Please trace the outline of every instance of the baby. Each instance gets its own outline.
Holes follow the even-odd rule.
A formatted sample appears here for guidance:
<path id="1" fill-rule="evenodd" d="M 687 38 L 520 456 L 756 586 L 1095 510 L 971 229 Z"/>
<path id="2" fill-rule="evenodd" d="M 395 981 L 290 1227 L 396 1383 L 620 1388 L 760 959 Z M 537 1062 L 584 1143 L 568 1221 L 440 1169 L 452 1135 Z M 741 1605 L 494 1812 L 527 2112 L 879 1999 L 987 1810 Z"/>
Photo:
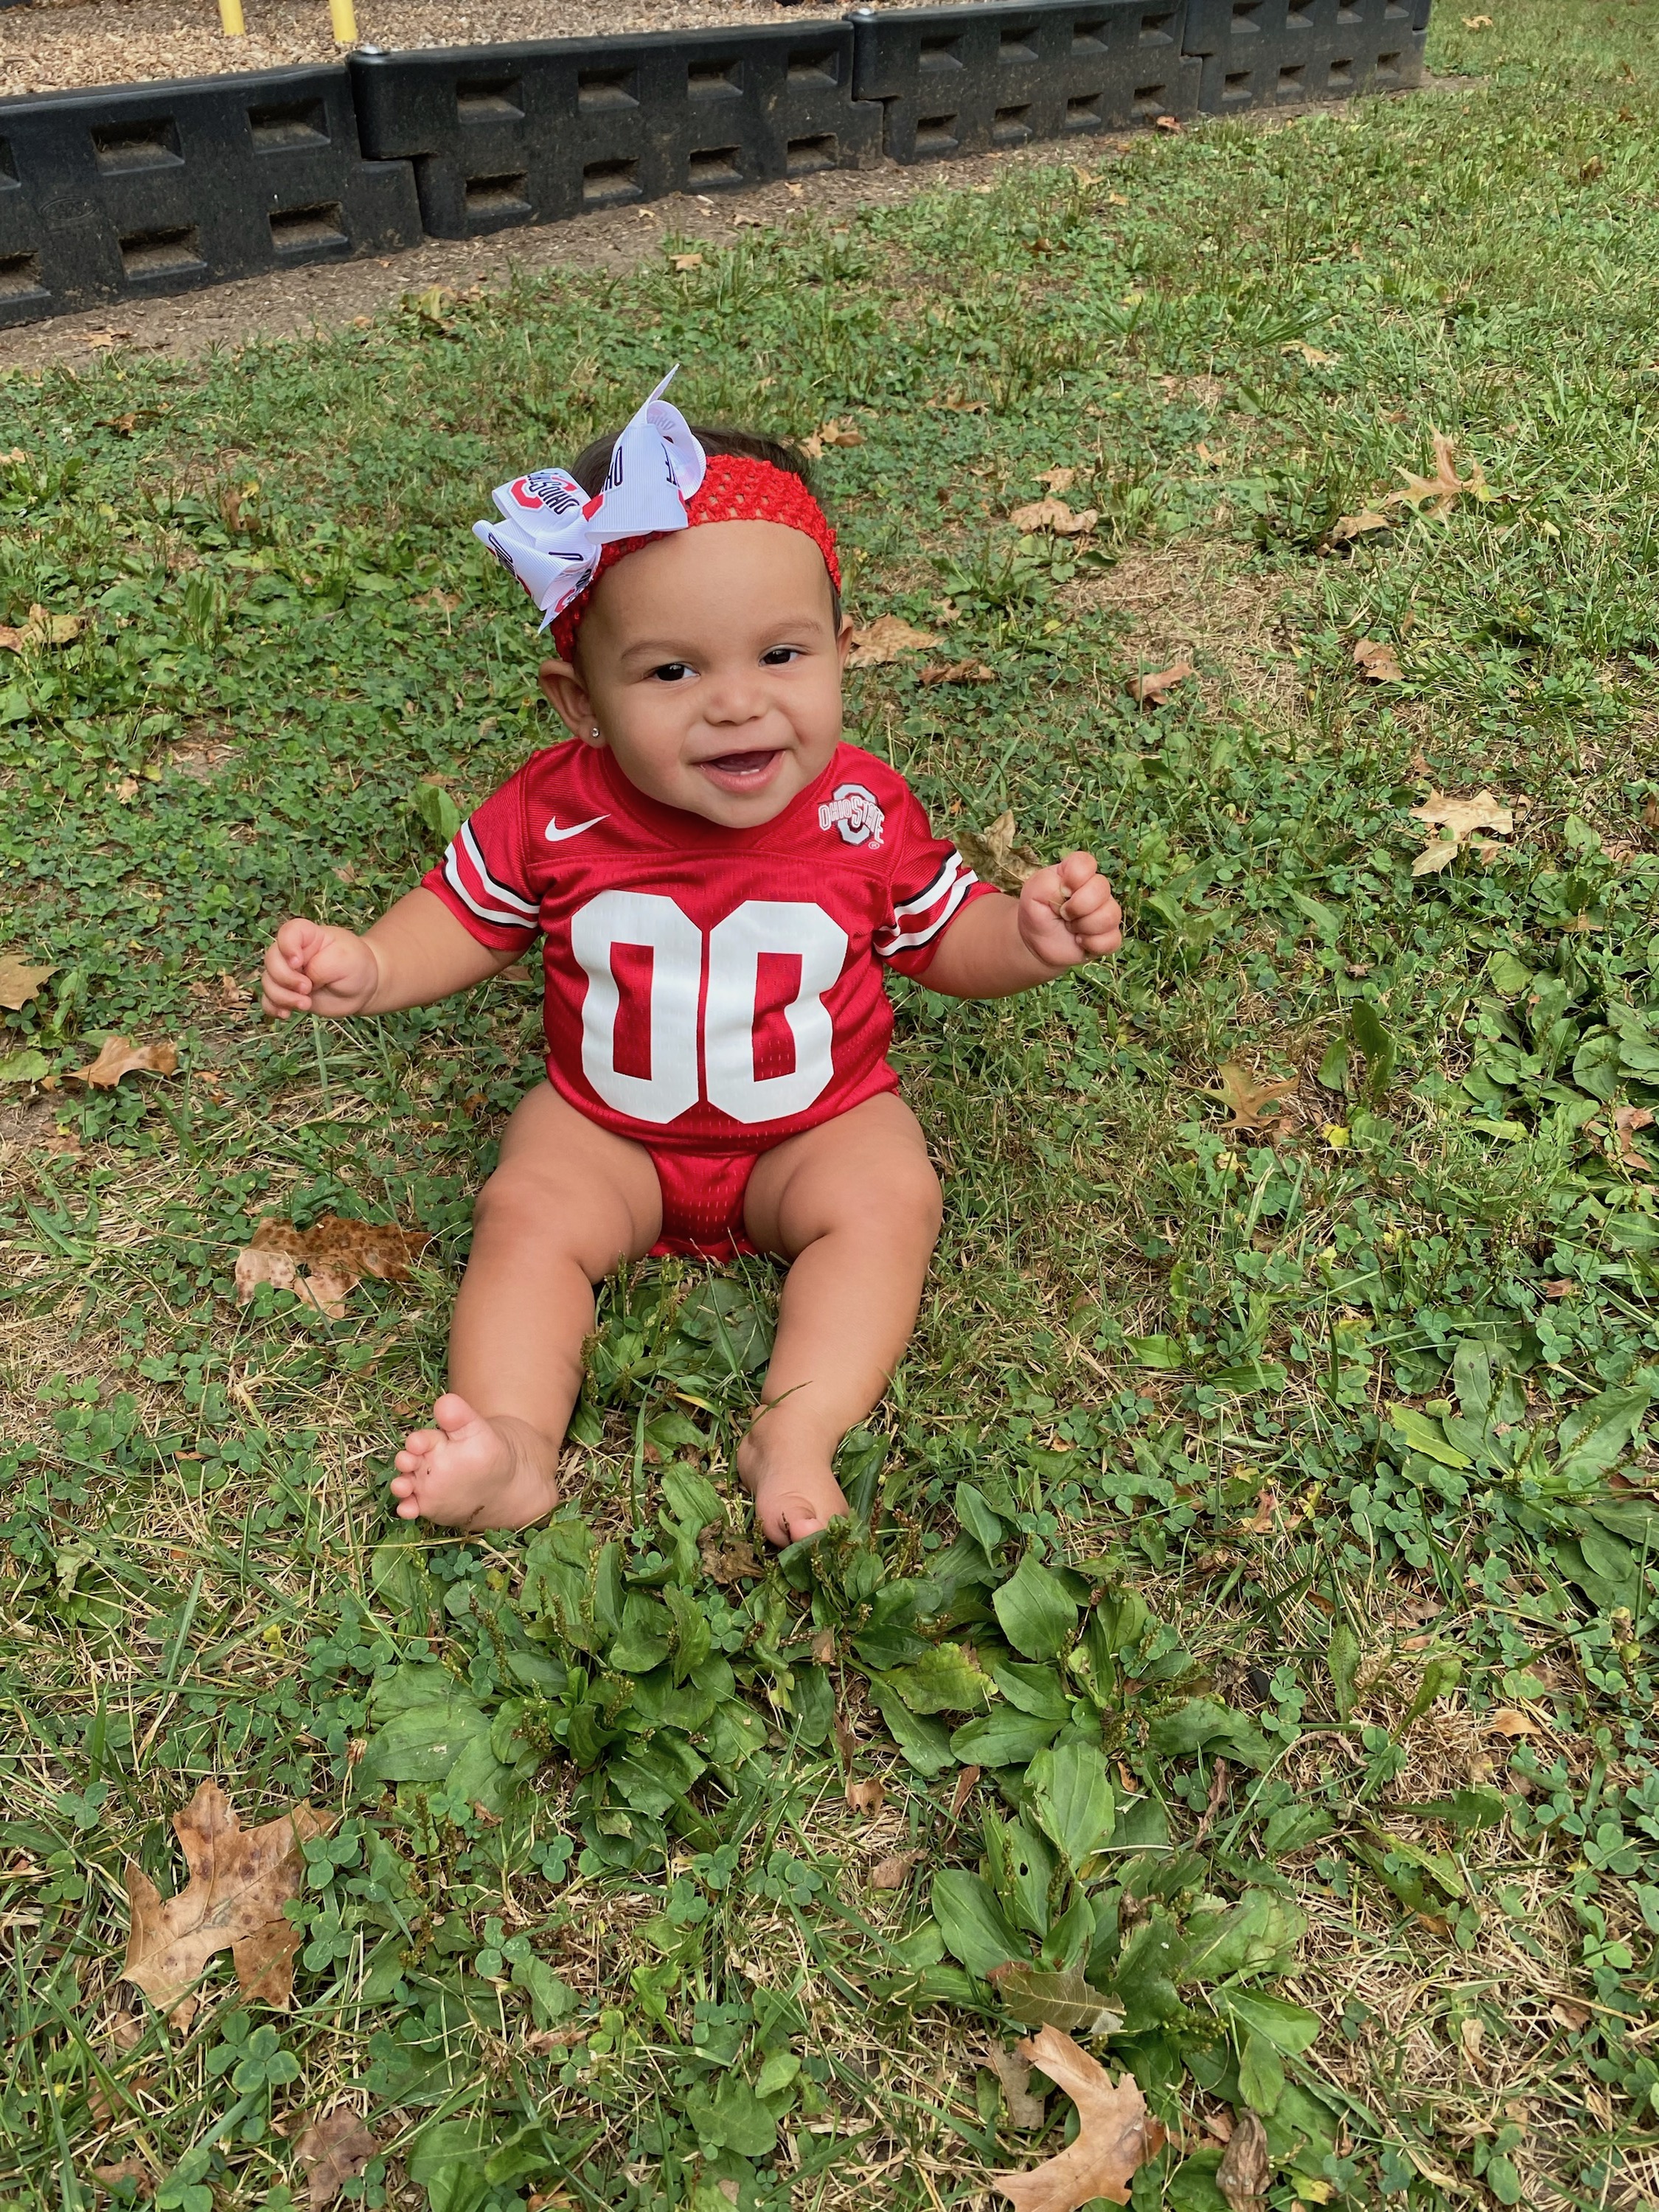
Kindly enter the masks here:
<path id="1" fill-rule="evenodd" d="M 736 1459 L 765 1536 L 776 1546 L 808 1538 L 847 1509 L 832 1468 L 839 1442 L 881 1399 L 909 1336 L 941 1220 L 940 1190 L 916 1119 L 897 1094 L 884 964 L 951 997 L 997 998 L 1032 987 L 1121 945 L 1121 908 L 1086 852 L 1036 871 L 1015 899 L 978 880 L 890 766 L 842 741 L 842 672 L 854 627 L 842 610 L 835 536 L 792 449 L 745 433 L 694 431 L 662 395 L 667 379 L 618 436 L 495 492 L 501 519 L 476 531 L 544 611 L 555 649 L 538 682 L 570 737 L 534 756 L 468 819 L 441 864 L 362 935 L 299 918 L 283 922 L 264 958 L 264 1012 L 343 1018 L 431 1003 L 500 972 L 543 937 L 547 1078 L 517 1106 L 479 1200 L 450 1341 L 450 1389 L 396 1455 L 398 1514 L 473 1529 L 521 1528 L 551 1510 L 598 1282 L 625 1259 L 770 1253 L 789 1263 L 763 1399 Z"/>

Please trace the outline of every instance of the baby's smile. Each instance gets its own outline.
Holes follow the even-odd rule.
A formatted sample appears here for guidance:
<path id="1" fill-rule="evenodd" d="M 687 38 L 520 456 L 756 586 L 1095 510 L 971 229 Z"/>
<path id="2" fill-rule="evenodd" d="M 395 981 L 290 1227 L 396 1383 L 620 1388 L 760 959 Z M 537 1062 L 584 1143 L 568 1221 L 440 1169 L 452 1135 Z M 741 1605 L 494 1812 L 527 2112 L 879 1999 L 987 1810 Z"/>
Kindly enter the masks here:
<path id="1" fill-rule="evenodd" d="M 718 787 L 731 792 L 751 793 L 766 787 L 774 779 L 784 756 L 780 748 L 732 752 L 705 759 L 696 765 Z"/>

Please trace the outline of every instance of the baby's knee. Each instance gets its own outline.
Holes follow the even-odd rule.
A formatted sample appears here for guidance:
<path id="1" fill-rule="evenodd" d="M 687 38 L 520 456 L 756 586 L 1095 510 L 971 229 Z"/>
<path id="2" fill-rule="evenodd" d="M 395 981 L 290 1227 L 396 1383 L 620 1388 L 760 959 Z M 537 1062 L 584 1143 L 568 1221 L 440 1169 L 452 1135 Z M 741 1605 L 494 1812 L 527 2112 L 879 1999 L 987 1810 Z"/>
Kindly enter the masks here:
<path id="1" fill-rule="evenodd" d="M 882 1176 L 873 1179 L 852 1201 L 860 1218 L 859 1225 L 864 1233 L 894 1237 L 907 1244 L 925 1243 L 930 1249 L 938 1239 L 943 1223 L 943 1195 L 938 1176 L 925 1154 L 892 1164 Z"/>

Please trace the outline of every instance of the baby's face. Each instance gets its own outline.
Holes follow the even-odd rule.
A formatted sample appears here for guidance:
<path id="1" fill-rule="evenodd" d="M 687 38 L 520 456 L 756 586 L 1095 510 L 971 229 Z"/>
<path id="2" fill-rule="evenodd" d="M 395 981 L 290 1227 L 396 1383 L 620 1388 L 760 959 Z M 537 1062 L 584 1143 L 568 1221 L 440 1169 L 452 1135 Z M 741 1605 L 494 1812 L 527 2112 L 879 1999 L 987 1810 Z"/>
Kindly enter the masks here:
<path id="1" fill-rule="evenodd" d="M 734 520 L 687 528 L 629 556 L 599 581 L 580 632 L 579 668 L 550 660 L 541 670 L 542 688 L 574 733 L 591 742 L 594 724 L 628 781 L 648 797 L 729 828 L 750 828 L 770 821 L 828 765 L 842 734 L 841 669 L 853 625 L 835 623 L 830 586 L 822 554 L 805 534 L 777 523 Z"/>

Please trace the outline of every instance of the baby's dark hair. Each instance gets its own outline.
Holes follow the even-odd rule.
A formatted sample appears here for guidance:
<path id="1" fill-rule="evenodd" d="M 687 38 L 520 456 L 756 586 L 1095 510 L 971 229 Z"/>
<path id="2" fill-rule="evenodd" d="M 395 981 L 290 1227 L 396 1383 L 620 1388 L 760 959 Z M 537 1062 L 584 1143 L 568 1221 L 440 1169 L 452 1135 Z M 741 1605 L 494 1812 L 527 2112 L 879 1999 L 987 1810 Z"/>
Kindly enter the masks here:
<path id="1" fill-rule="evenodd" d="M 810 465 L 805 455 L 787 441 L 738 428 L 692 425 L 692 434 L 708 455 L 742 457 L 765 462 L 796 477 L 817 497 Z M 606 477 L 618 432 L 607 434 L 589 442 L 571 465 L 570 472 L 590 497 L 598 493 Z M 839 628 L 842 614 L 842 594 L 831 581 L 833 623 Z"/>

